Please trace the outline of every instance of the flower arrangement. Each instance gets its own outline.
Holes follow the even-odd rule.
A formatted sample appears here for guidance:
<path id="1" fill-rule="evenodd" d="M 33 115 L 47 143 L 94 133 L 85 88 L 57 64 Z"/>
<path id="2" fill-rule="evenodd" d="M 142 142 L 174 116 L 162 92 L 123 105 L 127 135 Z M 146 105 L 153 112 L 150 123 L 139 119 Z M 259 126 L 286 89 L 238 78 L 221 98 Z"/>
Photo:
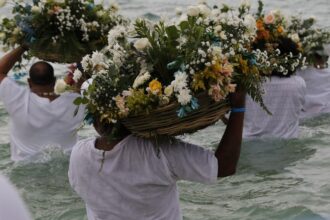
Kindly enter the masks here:
<path id="1" fill-rule="evenodd" d="M 86 104 L 89 114 L 102 121 L 115 124 L 143 114 L 146 120 L 149 114 L 157 109 L 169 109 L 169 106 L 175 106 L 175 118 L 183 120 L 201 109 L 209 110 L 204 106 L 205 100 L 212 100 L 207 104 L 214 103 L 225 107 L 228 94 L 235 91 L 237 85 L 244 89 L 262 104 L 261 93 L 262 76 L 260 78 L 259 69 L 267 68 L 265 59 L 261 51 L 251 49 L 251 44 L 256 36 L 256 23 L 253 17 L 244 12 L 226 19 L 229 12 L 217 9 L 212 10 L 205 4 L 187 7 L 187 11 L 177 22 L 150 22 L 140 18 L 130 25 L 117 25 L 108 33 L 108 44 L 103 50 L 95 51 L 91 54 L 84 57 L 81 62 L 85 74 L 90 75 L 93 81 L 87 90 L 83 90 L 83 97 L 76 99 L 75 104 Z M 77 72 L 72 75 L 76 82 L 82 76 L 81 72 Z M 199 118 L 203 118 L 207 112 L 201 112 Z M 58 82 L 59 85 L 63 84 L 63 80 Z M 162 121 L 172 120 L 167 118 Z M 66 89 L 71 87 L 67 84 Z M 160 112 L 159 117 L 164 113 Z M 201 127 L 205 127 L 204 123 Z"/>
<path id="2" fill-rule="evenodd" d="M 267 14 L 263 13 L 263 2 L 259 0 L 259 4 L 258 13 L 256 14 L 257 22 L 257 38 L 253 43 L 253 47 L 262 51 L 266 55 L 268 56 L 268 64 L 272 73 L 270 74 L 284 77 L 288 77 L 297 71 L 296 70 L 305 66 L 306 58 L 302 54 L 302 49 L 299 43 L 293 41 L 288 35 L 288 20 L 279 10 L 275 11 L 272 11 Z"/>
<path id="3" fill-rule="evenodd" d="M 298 16 L 292 16 L 290 24 L 288 28 L 288 36 L 294 41 L 299 44 L 302 49 L 302 53 L 307 59 L 307 65 L 313 65 L 315 60 L 314 59 L 314 54 L 320 51 L 324 51 L 324 45 L 329 44 L 330 42 L 330 30 L 325 29 L 316 27 L 316 19 L 312 17 L 304 19 Z"/>
<path id="4" fill-rule="evenodd" d="M 106 36 L 110 29 L 118 23 L 124 22 L 122 18 L 116 14 L 118 9 L 116 5 L 106 9 L 102 4 L 95 4 L 93 0 L 48 0 L 44 1 L 38 0 L 34 0 L 33 3 L 26 3 L 16 0 L 13 3 L 13 18 L 5 18 L 1 20 L 0 29 L 0 39 L 5 50 L 11 48 L 16 45 L 25 44 L 29 45 L 30 49 L 29 54 L 45 60 L 66 63 L 71 63 L 79 61 L 85 55 L 95 50 L 99 50 L 105 46 L 107 42 Z"/>

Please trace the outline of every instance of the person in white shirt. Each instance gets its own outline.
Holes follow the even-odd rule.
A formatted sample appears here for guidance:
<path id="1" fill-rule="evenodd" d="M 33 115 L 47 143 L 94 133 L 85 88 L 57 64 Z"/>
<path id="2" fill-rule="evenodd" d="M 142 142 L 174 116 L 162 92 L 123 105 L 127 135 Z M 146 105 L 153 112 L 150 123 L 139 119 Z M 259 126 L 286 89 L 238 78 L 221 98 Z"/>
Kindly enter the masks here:
<path id="1" fill-rule="evenodd" d="M 179 205 L 179 195 L 176 183 L 179 180 L 185 180 L 208 184 L 215 183 L 218 177 L 226 177 L 235 173 L 240 153 L 244 115 L 245 97 L 245 92 L 237 92 L 231 96 L 232 110 L 225 133 L 215 153 L 206 149 L 174 139 L 158 140 L 158 145 L 152 140 L 141 138 L 131 135 L 124 128 L 120 140 L 111 143 L 107 136 L 112 129 L 111 125 L 101 124 L 96 120 L 94 125 L 101 137 L 79 141 L 73 150 L 71 156 L 68 175 L 70 183 L 73 188 L 84 201 L 86 205 L 87 215 L 89 220 L 180 220 L 182 216 Z"/>
<path id="2" fill-rule="evenodd" d="M 0 220 L 31 220 L 30 214 L 24 203 L 14 186 L 4 177 L 0 175 Z"/>
<path id="3" fill-rule="evenodd" d="M 246 102 L 246 115 L 244 125 L 243 137 L 247 139 L 264 138 L 282 138 L 284 139 L 297 138 L 299 134 L 299 118 L 304 105 L 306 90 L 305 81 L 299 76 L 293 76 L 285 78 L 283 77 L 273 76 L 265 82 L 263 86 L 265 93 L 263 96 L 264 103 L 272 114 L 271 116 L 248 96 Z"/>
<path id="4" fill-rule="evenodd" d="M 305 119 L 314 117 L 320 115 L 324 113 L 330 113 L 330 69 L 328 66 L 328 61 L 329 55 L 324 51 L 316 51 L 313 57 L 314 57 L 313 61 L 314 65 L 306 69 L 299 72 L 298 75 L 302 77 L 305 81 L 307 86 L 305 102 L 301 115 L 301 119 Z"/>
<path id="5" fill-rule="evenodd" d="M 247 97 L 246 108 L 246 115 L 244 125 L 243 137 L 247 139 L 264 138 L 282 138 L 284 139 L 297 138 L 299 134 L 299 118 L 305 100 L 306 88 L 305 81 L 299 76 L 293 75 L 296 71 L 296 69 L 292 70 L 287 70 L 287 75 L 274 71 L 272 72 L 272 76 L 264 83 L 263 88 L 265 92 L 262 97 L 265 105 L 272 115 L 269 114 L 257 104 L 249 97 Z M 278 48 L 283 54 L 287 54 L 291 53 L 297 57 L 299 53 L 297 44 L 288 38 L 281 38 Z"/>
<path id="6" fill-rule="evenodd" d="M 78 114 L 74 117 L 76 107 L 72 102 L 80 95 L 73 93 L 66 93 L 58 97 L 54 92 L 54 85 L 56 80 L 53 67 L 49 64 L 45 62 L 38 62 L 32 65 L 29 72 L 29 87 L 19 85 L 7 76 L 8 73 L 26 50 L 27 48 L 19 47 L 4 56 L 0 61 L 0 100 L 9 114 L 10 118 L 10 135 L 11 157 L 13 161 L 29 160 L 44 150 L 44 148 L 50 146 L 59 147 L 65 151 L 70 151 L 77 141 L 77 135 L 76 131 L 82 123 L 84 115 L 84 107 L 80 107 Z"/>

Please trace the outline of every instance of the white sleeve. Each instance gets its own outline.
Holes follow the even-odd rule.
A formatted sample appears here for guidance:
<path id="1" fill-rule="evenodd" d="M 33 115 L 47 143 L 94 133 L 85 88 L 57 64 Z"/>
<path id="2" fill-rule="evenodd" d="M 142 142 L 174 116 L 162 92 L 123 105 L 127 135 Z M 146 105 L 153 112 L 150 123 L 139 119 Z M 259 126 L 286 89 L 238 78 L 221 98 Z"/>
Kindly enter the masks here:
<path id="1" fill-rule="evenodd" d="M 22 99 L 27 91 L 27 89 L 23 86 L 18 85 L 17 83 L 8 77 L 5 77 L 0 84 L 0 101 L 2 101 L 3 102 L 5 107 L 9 114 L 11 114 L 17 110 L 23 103 Z"/>
<path id="2" fill-rule="evenodd" d="M 30 215 L 24 203 L 16 190 L 10 183 L 7 179 L 1 176 L 0 177 L 0 220 L 31 220 Z"/>
<path id="3" fill-rule="evenodd" d="M 168 163 L 169 168 L 172 174 L 176 180 L 185 180 L 207 184 L 211 184 L 216 182 L 217 178 L 218 170 L 218 162 L 215 156 L 213 151 L 207 150 L 201 147 L 180 141 L 175 139 L 172 144 L 168 144 L 161 146 L 161 150 L 166 158 Z"/>

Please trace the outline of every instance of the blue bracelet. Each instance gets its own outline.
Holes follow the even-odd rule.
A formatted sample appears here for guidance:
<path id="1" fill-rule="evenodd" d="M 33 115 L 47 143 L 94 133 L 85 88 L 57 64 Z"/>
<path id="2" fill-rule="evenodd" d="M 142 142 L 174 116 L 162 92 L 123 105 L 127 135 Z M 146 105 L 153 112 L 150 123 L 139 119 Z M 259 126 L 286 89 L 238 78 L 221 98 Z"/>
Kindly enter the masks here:
<path id="1" fill-rule="evenodd" d="M 243 113 L 247 110 L 244 108 L 232 108 L 231 111 L 233 113 Z"/>

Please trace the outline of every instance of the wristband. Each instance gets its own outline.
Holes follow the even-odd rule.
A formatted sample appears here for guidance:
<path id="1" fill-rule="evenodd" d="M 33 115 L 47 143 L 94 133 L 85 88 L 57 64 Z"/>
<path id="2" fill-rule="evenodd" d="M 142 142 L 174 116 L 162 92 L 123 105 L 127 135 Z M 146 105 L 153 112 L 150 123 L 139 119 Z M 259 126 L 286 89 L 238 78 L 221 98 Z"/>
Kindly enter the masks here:
<path id="1" fill-rule="evenodd" d="M 242 108 L 232 108 L 231 111 L 233 113 L 244 113 L 246 110 L 244 107 Z"/>

